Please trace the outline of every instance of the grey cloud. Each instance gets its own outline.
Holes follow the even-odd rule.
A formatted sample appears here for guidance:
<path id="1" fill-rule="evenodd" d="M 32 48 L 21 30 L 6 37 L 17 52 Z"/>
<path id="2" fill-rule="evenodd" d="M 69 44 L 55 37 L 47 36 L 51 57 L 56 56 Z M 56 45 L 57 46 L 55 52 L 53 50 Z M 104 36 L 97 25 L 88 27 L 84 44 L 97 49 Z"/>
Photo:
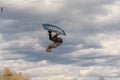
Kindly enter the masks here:
<path id="1" fill-rule="evenodd" d="M 88 37 L 86 41 L 86 38 L 84 37 L 93 36 L 99 33 L 100 33 L 104 32 L 102 31 L 104 27 L 94 27 L 98 25 L 96 25 L 90 20 L 89 16 L 94 15 L 95 15 L 96 11 L 99 15 L 99 11 L 103 13 L 104 13 L 104 9 L 102 7 L 103 5 L 107 5 L 111 4 L 116 1 L 114 0 L 105 0 L 104 2 L 99 0 L 85 1 L 77 1 L 79 0 L 72 1 L 68 3 L 68 1 L 66 0 L 66 2 L 63 6 L 61 10 L 56 13 L 50 14 L 44 14 L 36 15 L 27 13 L 31 10 L 28 9 L 28 11 L 22 10 L 19 11 L 19 9 L 17 10 L 12 9 L 12 8 L 4 13 L 2 18 L 5 19 L 12 19 L 16 21 L 7 26 L 1 26 L 0 32 L 4 33 L 3 35 L 5 40 L 9 41 L 10 40 L 19 39 L 22 35 L 20 36 L 23 32 L 27 34 L 26 35 L 33 32 L 38 30 L 42 31 L 41 24 L 44 23 L 54 23 L 61 26 L 65 29 L 68 34 L 73 35 L 73 36 L 72 40 L 66 40 L 66 45 L 72 44 L 73 45 L 68 51 L 72 48 L 74 49 L 74 46 L 76 46 L 76 44 L 83 44 L 83 47 L 86 48 L 100 48 L 101 46 L 102 45 L 98 42 L 94 41 L 91 41 Z M 111 28 L 107 28 L 103 31 L 109 30 L 108 31 L 114 30 L 113 29 L 112 25 Z M 75 36 L 80 36 L 76 38 L 75 37 Z M 74 41 L 73 39 L 74 37 L 75 39 Z M 78 11 L 75 13 L 73 12 Z M 96 9 L 99 8 L 101 9 Z M 109 26 L 108 24 L 107 27 Z M 46 37 L 41 37 L 44 38 Z M 116 29 L 115 27 L 114 29 Z M 18 35 L 19 33 L 19 37 Z M 36 35 L 38 35 L 37 33 Z M 19 22 L 16 22 L 17 21 Z"/>

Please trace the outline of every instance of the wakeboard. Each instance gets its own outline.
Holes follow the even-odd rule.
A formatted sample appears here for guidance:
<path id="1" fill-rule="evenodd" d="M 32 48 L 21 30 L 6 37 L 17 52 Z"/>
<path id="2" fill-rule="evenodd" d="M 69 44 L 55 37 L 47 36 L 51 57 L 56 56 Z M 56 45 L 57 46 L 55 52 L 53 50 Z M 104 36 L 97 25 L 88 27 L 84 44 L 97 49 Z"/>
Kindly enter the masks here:
<path id="1" fill-rule="evenodd" d="M 43 28 L 48 31 L 57 32 L 59 32 L 59 34 L 66 36 L 66 35 L 65 31 L 61 28 L 51 24 L 42 24 Z"/>

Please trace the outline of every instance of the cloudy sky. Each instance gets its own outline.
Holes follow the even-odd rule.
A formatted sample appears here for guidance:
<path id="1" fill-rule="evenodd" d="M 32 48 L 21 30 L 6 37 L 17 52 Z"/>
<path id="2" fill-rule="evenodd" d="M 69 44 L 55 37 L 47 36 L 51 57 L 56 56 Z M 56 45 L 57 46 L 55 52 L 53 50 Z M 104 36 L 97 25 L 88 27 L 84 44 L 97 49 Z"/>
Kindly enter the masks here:
<path id="1" fill-rule="evenodd" d="M 97 80 L 101 77 L 105 77 L 105 80 L 120 80 L 120 48 L 119 50 L 120 44 L 120 0 L 0 0 L 0 7 L 4 7 L 3 12 L 0 12 L 0 68 L 6 67 L 6 66 L 11 68 L 15 70 L 30 74 L 33 80 Z M 54 48 L 50 54 L 45 51 L 45 46 L 51 43 L 48 39 L 47 33 L 42 27 L 42 23 L 48 23 L 53 24 L 62 28 L 67 32 L 67 36 L 61 36 L 64 40 L 63 44 L 59 47 L 55 49 Z"/>

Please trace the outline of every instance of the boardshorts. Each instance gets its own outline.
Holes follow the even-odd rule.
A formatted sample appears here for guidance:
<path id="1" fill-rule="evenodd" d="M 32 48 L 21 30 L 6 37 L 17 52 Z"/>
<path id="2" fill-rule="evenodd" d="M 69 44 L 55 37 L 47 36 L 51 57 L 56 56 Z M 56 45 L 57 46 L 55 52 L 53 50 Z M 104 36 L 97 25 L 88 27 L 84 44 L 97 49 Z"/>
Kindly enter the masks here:
<path id="1" fill-rule="evenodd" d="M 61 43 L 54 42 L 52 43 L 49 45 L 47 45 L 51 48 L 55 48 L 59 46 L 60 46 Z"/>

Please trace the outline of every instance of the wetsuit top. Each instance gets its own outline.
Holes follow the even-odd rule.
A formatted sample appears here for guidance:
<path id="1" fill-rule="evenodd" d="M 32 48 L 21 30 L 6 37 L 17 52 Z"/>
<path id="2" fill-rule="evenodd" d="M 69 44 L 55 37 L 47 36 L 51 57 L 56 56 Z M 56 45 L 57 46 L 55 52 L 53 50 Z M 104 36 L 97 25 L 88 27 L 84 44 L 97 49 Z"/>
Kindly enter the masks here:
<path id="1" fill-rule="evenodd" d="M 63 42 L 62 38 L 58 37 L 58 34 L 55 34 L 52 38 L 52 35 L 50 31 L 49 34 L 49 39 L 54 42 L 58 43 L 62 43 Z"/>

